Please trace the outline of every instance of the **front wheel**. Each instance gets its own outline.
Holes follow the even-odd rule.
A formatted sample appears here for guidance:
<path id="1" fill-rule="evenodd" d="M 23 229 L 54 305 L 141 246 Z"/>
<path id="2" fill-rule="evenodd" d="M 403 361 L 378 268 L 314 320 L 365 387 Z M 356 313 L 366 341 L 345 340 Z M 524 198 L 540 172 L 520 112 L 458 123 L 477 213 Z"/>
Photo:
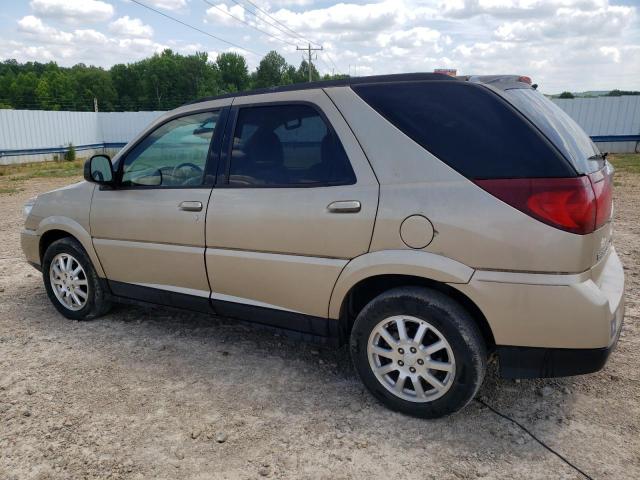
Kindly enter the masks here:
<path id="1" fill-rule="evenodd" d="M 464 407 L 476 394 L 484 378 L 486 367 L 486 346 L 480 331 L 470 315 L 462 306 L 441 292 L 421 287 L 402 287 L 390 290 L 378 296 L 365 306 L 357 317 L 352 330 L 350 345 L 353 362 L 363 382 L 375 397 L 391 409 L 422 418 L 436 418 L 450 414 Z"/>
<path id="2" fill-rule="evenodd" d="M 55 308 L 67 318 L 78 320 L 89 320 L 105 314 L 111 308 L 111 303 L 105 290 L 87 254 L 83 248 L 74 238 L 63 238 L 52 243 L 47 249 L 43 257 L 42 268 L 44 284 L 48 295 Z"/>

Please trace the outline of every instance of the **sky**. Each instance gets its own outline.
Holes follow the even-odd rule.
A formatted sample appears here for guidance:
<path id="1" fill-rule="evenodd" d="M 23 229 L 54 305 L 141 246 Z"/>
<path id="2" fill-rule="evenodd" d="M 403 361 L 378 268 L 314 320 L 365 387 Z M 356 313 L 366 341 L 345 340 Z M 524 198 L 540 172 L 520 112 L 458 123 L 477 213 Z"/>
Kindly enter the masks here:
<path id="1" fill-rule="evenodd" d="M 544 93 L 611 89 L 640 90 L 640 0 L 347 0 L 339 2 L 327 0 L 135 0 L 91 0 L 0 0 L 0 60 L 13 58 L 19 61 L 54 61 L 66 67 L 80 62 L 109 68 L 112 64 L 133 62 L 168 48 L 181 53 L 207 52 L 212 60 L 221 52 L 232 51 L 244 54 L 253 70 L 263 55 L 275 49 L 294 65 L 299 65 L 304 55 L 295 48 L 312 42 L 323 47 L 314 63 L 322 73 L 346 73 L 361 75 L 430 71 L 436 68 L 456 68 L 459 74 L 518 74 L 530 76 Z M 170 19 L 165 14 L 201 30 L 197 31 Z"/>

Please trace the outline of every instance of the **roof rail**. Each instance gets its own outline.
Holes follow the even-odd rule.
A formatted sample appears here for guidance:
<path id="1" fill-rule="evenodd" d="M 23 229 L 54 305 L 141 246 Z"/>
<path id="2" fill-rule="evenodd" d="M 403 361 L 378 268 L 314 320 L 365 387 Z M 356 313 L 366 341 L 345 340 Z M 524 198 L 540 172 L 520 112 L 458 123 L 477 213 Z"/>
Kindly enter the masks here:
<path id="1" fill-rule="evenodd" d="M 390 83 L 420 81 L 432 81 L 436 80 L 445 81 L 457 81 L 457 79 L 448 75 L 433 73 L 406 73 L 404 74 L 397 74 L 357 77 L 351 77 L 335 80 L 328 80 L 265 88 L 226 94 L 201 98 L 184 104 L 189 105 L 202 102 L 235 97 L 241 97 L 261 94 L 305 90 L 312 89 L 366 84 Z"/>

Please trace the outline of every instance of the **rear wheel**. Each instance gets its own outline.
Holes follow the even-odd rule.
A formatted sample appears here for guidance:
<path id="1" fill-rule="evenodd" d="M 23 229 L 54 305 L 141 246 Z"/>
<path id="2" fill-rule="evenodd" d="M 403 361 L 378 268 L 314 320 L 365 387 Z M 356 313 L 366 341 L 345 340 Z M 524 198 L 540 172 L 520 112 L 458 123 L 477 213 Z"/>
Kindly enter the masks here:
<path id="1" fill-rule="evenodd" d="M 466 405 L 474 396 L 482 383 L 486 368 L 486 347 L 479 329 L 467 311 L 455 301 L 438 291 L 416 287 L 403 287 L 390 290 L 377 297 L 364 307 L 356 319 L 351 334 L 351 352 L 355 367 L 363 381 L 372 394 L 390 408 L 410 415 L 427 418 L 435 418 L 455 412 Z"/>
<path id="2" fill-rule="evenodd" d="M 82 246 L 73 238 L 63 238 L 52 243 L 45 252 L 42 265 L 43 278 L 48 296 L 58 311 L 68 318 L 79 320 L 89 320 L 105 314 L 111 306 L 108 296 L 88 256 Z"/>

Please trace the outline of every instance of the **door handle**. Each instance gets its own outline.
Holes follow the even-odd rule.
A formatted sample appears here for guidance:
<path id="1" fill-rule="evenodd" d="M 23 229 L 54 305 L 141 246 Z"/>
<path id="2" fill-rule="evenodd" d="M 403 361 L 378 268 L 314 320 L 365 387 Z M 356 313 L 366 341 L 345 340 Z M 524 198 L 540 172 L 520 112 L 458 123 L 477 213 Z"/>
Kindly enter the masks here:
<path id="1" fill-rule="evenodd" d="M 203 206 L 203 204 L 199 201 L 184 201 L 179 204 L 179 209 L 184 210 L 182 211 L 198 212 L 202 210 Z"/>
<path id="2" fill-rule="evenodd" d="M 336 201 L 329 204 L 327 208 L 330 213 L 355 213 L 360 212 L 361 208 L 361 203 L 358 201 Z"/>

